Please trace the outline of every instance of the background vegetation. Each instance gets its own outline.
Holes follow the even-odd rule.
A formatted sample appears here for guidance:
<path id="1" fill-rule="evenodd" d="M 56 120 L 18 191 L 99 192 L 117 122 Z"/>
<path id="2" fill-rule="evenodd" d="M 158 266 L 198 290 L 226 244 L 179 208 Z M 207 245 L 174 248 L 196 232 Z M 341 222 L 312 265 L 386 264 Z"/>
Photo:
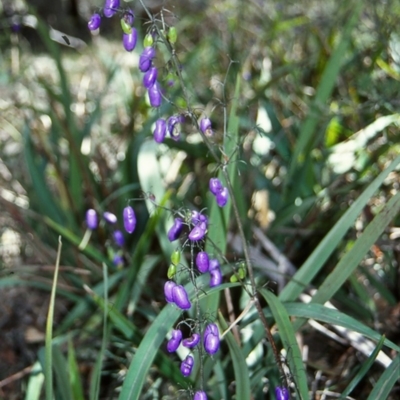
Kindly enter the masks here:
<path id="1" fill-rule="evenodd" d="M 179 372 L 179 357 L 165 354 L 165 336 L 180 314 L 165 303 L 163 289 L 172 247 L 165 236 L 173 214 L 154 206 L 202 208 L 219 219 L 210 219 L 209 237 L 226 253 L 225 284 L 213 294 L 209 309 L 222 327 L 230 325 L 230 312 L 237 318 L 249 301 L 240 285 L 228 283 L 232 270 L 244 256 L 234 215 L 224 220 L 213 208 L 213 198 L 207 192 L 209 178 L 217 175 L 221 165 L 215 162 L 191 122 L 183 125 L 184 140 L 156 146 L 152 139 L 152 126 L 157 117 L 186 111 L 188 103 L 165 46 L 159 45 L 156 63 L 162 75 L 168 99 L 159 111 L 149 108 L 137 66 L 142 42 L 133 53 L 124 52 L 118 19 L 103 22 L 100 34 L 92 37 L 82 27 L 99 4 L 81 3 L 77 20 L 62 21 L 62 15 L 37 15 L 22 2 L 2 6 L 0 68 L 0 233 L 1 240 L 0 305 L 0 397 L 6 399 L 44 399 L 53 372 L 55 399 L 187 399 L 199 383 L 196 374 L 185 380 Z M 208 115 L 212 120 L 217 145 L 235 139 L 233 150 L 221 158 L 234 178 L 233 188 L 255 268 L 263 306 L 284 361 L 289 366 L 292 398 L 396 399 L 400 396 L 400 318 L 399 123 L 400 37 L 396 30 L 400 21 L 400 4 L 395 1 L 294 1 L 222 0 L 215 2 L 144 2 L 151 12 L 179 31 L 175 48 L 190 103 L 197 116 Z M 274 399 L 274 387 L 283 382 L 255 312 L 251 309 L 237 327 L 238 342 L 227 335 L 217 356 L 207 364 L 206 388 L 210 399 Z M 85 248 L 79 246 L 86 231 L 84 216 L 88 207 L 121 215 L 129 200 L 135 209 L 139 224 L 120 252 L 112 242 L 110 228 L 102 223 Z M 140 4 L 131 4 L 141 39 L 150 25 Z M 54 308 L 50 300 L 60 236 L 62 247 Z M 112 264 L 115 253 L 123 255 L 123 267 Z M 50 351 L 53 368 L 44 368 Z M 21 31 L 11 29 L 16 21 L 22 24 Z M 68 45 L 57 29 L 70 36 Z"/>

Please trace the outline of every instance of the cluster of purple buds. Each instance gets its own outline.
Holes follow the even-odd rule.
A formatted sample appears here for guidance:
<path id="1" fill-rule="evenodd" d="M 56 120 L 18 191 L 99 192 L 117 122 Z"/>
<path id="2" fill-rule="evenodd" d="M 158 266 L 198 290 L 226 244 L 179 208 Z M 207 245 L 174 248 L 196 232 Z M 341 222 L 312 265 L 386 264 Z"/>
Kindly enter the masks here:
<path id="1" fill-rule="evenodd" d="M 208 218 L 204 215 L 196 211 L 192 211 L 191 220 L 191 222 L 194 226 L 188 236 L 189 240 L 193 241 L 197 241 L 202 240 L 207 232 L 208 224 Z"/>
<path id="2" fill-rule="evenodd" d="M 204 342 L 203 342 L 205 350 L 209 355 L 213 355 L 218 351 L 220 346 L 219 331 L 217 325 L 213 323 L 208 324 L 204 332 Z"/>
<path id="3" fill-rule="evenodd" d="M 156 122 L 155 128 L 153 132 L 154 140 L 158 143 L 163 142 L 167 134 L 174 140 L 177 141 L 180 139 L 180 132 L 178 128 L 179 124 L 184 122 L 184 115 L 174 115 L 169 117 L 167 121 L 163 118 L 159 118 Z"/>
<path id="4" fill-rule="evenodd" d="M 196 257 L 196 265 L 198 269 L 201 273 L 210 272 L 210 287 L 215 287 L 220 285 L 222 281 L 222 274 L 219 263 L 217 259 L 210 259 L 207 252 L 201 250 Z"/>
<path id="5" fill-rule="evenodd" d="M 275 392 L 276 400 L 289 400 L 289 392 L 287 388 L 283 387 L 284 388 L 278 387 L 276 387 Z"/>
<path id="6" fill-rule="evenodd" d="M 222 185 L 221 181 L 217 178 L 211 178 L 209 182 L 209 188 L 212 194 L 215 196 L 218 206 L 223 207 L 226 205 L 229 198 L 229 192 L 227 188 Z"/>
<path id="7" fill-rule="evenodd" d="M 174 281 L 170 280 L 165 283 L 164 288 L 164 294 L 167 302 L 175 304 L 179 309 L 186 310 L 190 309 L 191 305 L 188 295 L 184 287 L 175 283 Z"/>
<path id="8" fill-rule="evenodd" d="M 213 132 L 211 126 L 211 120 L 207 117 L 202 119 L 201 120 L 199 124 L 199 125 L 201 132 L 207 136 L 212 136 L 213 134 Z"/>

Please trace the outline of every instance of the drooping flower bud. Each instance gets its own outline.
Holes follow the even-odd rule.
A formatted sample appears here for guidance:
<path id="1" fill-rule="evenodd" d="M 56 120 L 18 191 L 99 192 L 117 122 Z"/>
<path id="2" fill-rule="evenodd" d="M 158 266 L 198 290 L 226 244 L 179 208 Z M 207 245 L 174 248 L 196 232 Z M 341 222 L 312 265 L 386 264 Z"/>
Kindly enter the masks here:
<path id="1" fill-rule="evenodd" d="M 200 124 L 200 129 L 202 133 L 210 135 L 212 135 L 211 125 L 211 121 L 210 119 L 206 117 L 201 120 L 199 126 Z"/>
<path id="2" fill-rule="evenodd" d="M 111 224 L 115 224 L 117 222 L 117 218 L 116 215 L 110 212 L 107 211 L 103 213 L 103 217 L 106 221 L 107 222 Z"/>
<path id="3" fill-rule="evenodd" d="M 194 397 L 194 399 L 192 400 L 206 400 L 208 399 L 206 393 L 203 391 L 196 391 Z"/>
<path id="4" fill-rule="evenodd" d="M 93 31 L 99 28 L 100 26 L 101 20 L 101 16 L 97 13 L 96 13 L 92 15 L 90 20 L 88 23 L 88 29 L 92 31 Z"/>
<path id="5" fill-rule="evenodd" d="M 192 356 L 190 355 L 188 355 L 182 362 L 180 368 L 181 372 L 183 376 L 188 377 L 191 373 L 194 364 L 194 360 Z"/>
<path id="6" fill-rule="evenodd" d="M 209 264 L 209 271 L 216 269 L 220 269 L 220 265 L 218 259 L 210 259 Z"/>
<path id="7" fill-rule="evenodd" d="M 167 302 L 172 303 L 174 302 L 173 295 L 173 288 L 178 285 L 173 281 L 167 281 L 164 286 L 164 294 Z"/>
<path id="8" fill-rule="evenodd" d="M 276 387 L 275 390 L 276 400 L 289 400 L 289 393 L 287 388 Z"/>
<path id="9" fill-rule="evenodd" d="M 220 269 L 215 268 L 217 269 L 210 270 L 210 282 L 209 284 L 211 288 L 214 287 L 218 286 L 221 284 L 222 280 L 222 274 L 220 270 Z"/>
<path id="10" fill-rule="evenodd" d="M 213 195 L 217 195 L 223 188 L 223 186 L 221 182 L 218 178 L 211 178 L 209 182 L 209 188 Z"/>
<path id="11" fill-rule="evenodd" d="M 131 32 L 128 34 L 124 33 L 123 36 L 123 45 L 126 51 L 127 50 L 129 52 L 133 51 L 136 46 L 137 40 L 137 32 L 136 28 L 132 28 Z"/>
<path id="12" fill-rule="evenodd" d="M 204 273 L 208 271 L 209 269 L 209 257 L 207 252 L 203 251 L 202 251 L 198 253 L 196 257 L 196 265 L 200 272 Z"/>
<path id="13" fill-rule="evenodd" d="M 123 231 L 117 230 L 116 229 L 113 233 L 113 237 L 115 242 L 117 246 L 122 247 L 124 246 L 125 242 L 124 236 L 122 232 Z"/>
<path id="14" fill-rule="evenodd" d="M 208 335 L 210 333 L 215 334 L 213 335 L 219 336 L 219 331 L 218 327 L 215 323 L 211 323 L 207 325 L 204 332 L 204 337 Z"/>
<path id="15" fill-rule="evenodd" d="M 149 46 L 150 47 L 145 47 L 139 59 L 139 70 L 142 72 L 146 72 L 150 69 L 152 62 L 152 60 L 155 56 L 155 50 L 154 48 Z"/>
<path id="16" fill-rule="evenodd" d="M 199 223 L 201 224 L 196 225 L 191 231 L 188 236 L 189 240 L 194 241 L 198 241 L 203 239 L 206 234 L 207 230 L 207 229 L 204 223 Z"/>
<path id="17" fill-rule="evenodd" d="M 157 81 L 148 89 L 148 93 L 151 106 L 156 108 L 160 107 L 162 99 L 161 92 L 159 85 L 159 84 Z"/>
<path id="18" fill-rule="evenodd" d="M 98 219 L 96 211 L 93 209 L 88 209 L 86 213 L 86 222 L 88 229 L 93 230 L 97 228 L 98 224 Z"/>
<path id="19" fill-rule="evenodd" d="M 176 285 L 172 290 L 172 294 L 174 303 L 181 309 L 183 310 L 190 309 L 191 305 L 190 301 L 189 301 L 187 293 L 183 286 L 179 285 Z"/>
<path id="20" fill-rule="evenodd" d="M 132 233 L 135 229 L 136 225 L 136 218 L 135 213 L 132 207 L 128 206 L 124 208 L 123 213 L 123 217 L 124 227 L 125 229 L 128 233 Z"/>
<path id="21" fill-rule="evenodd" d="M 164 141 L 166 134 L 166 121 L 163 119 L 161 118 L 156 121 L 156 125 L 153 133 L 154 139 L 157 143 L 160 143 Z"/>
<path id="22" fill-rule="evenodd" d="M 181 342 L 182 338 L 182 332 L 179 330 L 175 330 L 175 328 L 172 332 L 172 336 L 170 340 L 169 340 L 167 344 L 167 349 L 169 353 L 173 352 L 177 350 Z"/>
<path id="23" fill-rule="evenodd" d="M 213 333 L 209 333 L 209 334 L 205 336 L 204 341 L 204 347 L 206 352 L 211 355 L 215 354 L 218 350 L 220 345 L 220 340 L 218 335 L 214 335 Z"/>
<path id="24" fill-rule="evenodd" d="M 191 338 L 184 339 L 182 342 L 183 346 L 187 347 L 188 348 L 192 348 L 196 346 L 200 341 L 200 336 L 198 333 L 194 333 Z"/>
<path id="25" fill-rule="evenodd" d="M 179 218 L 175 218 L 174 223 L 168 232 L 167 237 L 168 235 L 168 238 L 171 242 L 177 240 L 179 237 L 183 229 L 183 221 L 182 219 L 178 217 Z"/>
<path id="26" fill-rule="evenodd" d="M 105 3 L 103 11 L 105 17 L 110 18 L 115 15 L 118 10 L 118 9 L 120 6 L 120 0 L 106 0 Z"/>
<path id="27" fill-rule="evenodd" d="M 145 74 L 143 78 L 143 83 L 144 87 L 148 89 L 154 85 L 157 79 L 158 73 L 158 71 L 156 67 L 151 67 Z"/>
<path id="28" fill-rule="evenodd" d="M 229 198 L 229 192 L 227 188 L 225 186 L 223 189 L 216 194 L 216 200 L 219 207 L 223 207 L 226 205 Z"/>
<path id="29" fill-rule="evenodd" d="M 134 22 L 134 14 L 132 10 L 131 9 L 127 9 L 124 13 L 123 18 L 125 20 L 126 24 L 132 27 Z"/>

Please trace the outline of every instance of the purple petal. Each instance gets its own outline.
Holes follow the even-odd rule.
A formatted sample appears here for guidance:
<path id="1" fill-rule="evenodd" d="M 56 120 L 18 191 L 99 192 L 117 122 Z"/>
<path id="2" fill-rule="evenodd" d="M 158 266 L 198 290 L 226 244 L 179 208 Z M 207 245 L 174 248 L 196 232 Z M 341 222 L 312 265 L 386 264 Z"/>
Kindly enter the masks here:
<path id="1" fill-rule="evenodd" d="M 127 9 L 129 10 L 126 10 L 123 16 L 123 17 L 125 21 L 128 25 L 132 26 L 134 22 L 134 14 L 132 10 L 131 9 Z"/>
<path id="2" fill-rule="evenodd" d="M 289 400 L 289 393 L 287 389 L 287 388 L 276 387 L 275 390 L 276 400 Z"/>
<path id="3" fill-rule="evenodd" d="M 117 222 L 117 218 L 116 215 L 110 212 L 107 211 L 103 213 L 103 217 L 107 222 L 111 224 L 115 224 Z"/>
<path id="4" fill-rule="evenodd" d="M 164 286 L 164 294 L 167 302 L 172 303 L 174 302 L 173 295 L 173 288 L 178 285 L 173 281 L 167 281 Z"/>
<path id="5" fill-rule="evenodd" d="M 223 188 L 223 186 L 221 182 L 218 178 L 211 178 L 209 182 L 209 188 L 211 192 L 215 195 L 217 195 Z"/>
<path id="6" fill-rule="evenodd" d="M 209 282 L 210 287 L 215 287 L 220 285 L 222 281 L 222 275 L 220 270 L 218 269 L 212 269 L 214 270 L 210 270 L 210 284 Z"/>
<path id="7" fill-rule="evenodd" d="M 205 392 L 203 391 L 197 391 L 194 396 L 193 400 L 207 400 L 207 396 Z"/>
<path id="8" fill-rule="evenodd" d="M 220 265 L 218 259 L 211 259 L 209 262 L 209 269 L 210 271 L 216 269 L 220 269 Z"/>
<path id="9" fill-rule="evenodd" d="M 162 98 L 160 88 L 158 82 L 155 82 L 153 86 L 148 89 L 149 98 L 151 106 L 156 108 L 160 106 L 161 104 Z"/>
<path id="10" fill-rule="evenodd" d="M 157 79 L 158 73 L 158 71 L 156 67 L 152 67 L 146 72 L 143 78 L 143 83 L 144 87 L 148 89 L 154 85 Z"/>
<path id="11" fill-rule="evenodd" d="M 203 118 L 200 122 L 200 131 L 201 129 L 202 133 L 206 133 L 207 130 L 211 130 L 211 122 L 209 118 Z"/>
<path id="12" fill-rule="evenodd" d="M 154 137 L 154 140 L 158 143 L 160 143 L 164 141 L 166 134 L 166 122 L 165 120 L 160 118 L 156 121 L 156 125 L 153 133 Z"/>
<path id="13" fill-rule="evenodd" d="M 216 194 L 216 200 L 219 207 L 223 207 L 226 205 L 229 198 L 229 193 L 227 188 L 225 186 L 221 191 Z"/>
<path id="14" fill-rule="evenodd" d="M 133 27 L 131 33 L 128 34 L 124 33 L 123 36 L 123 45 L 125 49 L 126 50 L 130 52 L 133 51 L 136 46 L 137 40 L 137 30 L 134 28 Z"/>
<path id="15" fill-rule="evenodd" d="M 182 339 L 182 332 L 179 330 L 173 330 L 171 339 L 169 340 L 167 344 L 167 348 L 168 352 L 175 352 L 178 348 Z"/>
<path id="16" fill-rule="evenodd" d="M 135 213 L 132 207 L 128 206 L 124 208 L 123 213 L 124 228 L 128 233 L 132 233 L 135 229 L 136 225 L 136 218 Z"/>
<path id="17" fill-rule="evenodd" d="M 186 377 L 190 375 L 193 367 L 194 361 L 193 357 L 190 355 L 188 355 L 185 360 L 182 361 L 180 368 L 182 375 Z"/>
<path id="18" fill-rule="evenodd" d="M 90 20 L 88 23 L 88 29 L 92 31 L 98 29 L 100 26 L 101 20 L 101 16 L 97 13 L 96 13 L 92 15 Z"/>
<path id="19" fill-rule="evenodd" d="M 167 234 L 168 238 L 171 242 L 177 240 L 179 237 L 183 229 L 183 222 L 181 218 L 175 218 L 173 226 L 170 229 Z"/>
<path id="20" fill-rule="evenodd" d="M 116 14 L 120 5 L 120 0 L 106 0 L 105 3 L 103 11 L 105 17 L 110 18 Z"/>
<path id="21" fill-rule="evenodd" d="M 188 236 L 189 240 L 194 241 L 198 241 L 204 238 L 204 237 L 206 233 L 206 229 L 200 224 L 199 224 L 192 229 Z"/>
<path id="22" fill-rule="evenodd" d="M 182 343 L 183 345 L 184 346 L 188 348 L 192 348 L 196 346 L 200 341 L 200 336 L 198 333 L 194 333 L 191 338 L 185 339 L 184 339 Z"/>
<path id="23" fill-rule="evenodd" d="M 139 61 L 139 68 L 141 72 L 145 72 L 149 70 L 151 66 L 152 62 L 152 60 L 155 56 L 155 49 L 152 47 L 146 47 L 140 56 Z"/>
<path id="24" fill-rule="evenodd" d="M 202 251 L 198 253 L 196 257 L 196 265 L 200 272 L 204 273 L 208 271 L 209 269 L 209 257 L 207 252 L 203 251 Z"/>
<path id="25" fill-rule="evenodd" d="M 172 290 L 172 295 L 174 303 L 181 309 L 183 310 L 190 309 L 191 305 L 190 301 L 189 301 L 187 293 L 183 286 L 179 285 L 176 285 Z"/>
<path id="26" fill-rule="evenodd" d="M 93 209 L 88 209 L 86 213 L 86 222 L 88 229 L 93 230 L 97 228 L 98 224 L 98 220 L 96 211 Z"/>
<path id="27" fill-rule="evenodd" d="M 211 323 L 207 325 L 204 332 L 204 336 L 206 336 L 210 333 L 215 334 L 213 335 L 219 336 L 219 331 L 218 327 L 215 323 Z"/>
<path id="28" fill-rule="evenodd" d="M 205 336 L 204 341 L 204 347 L 207 353 L 211 355 L 215 354 L 218 350 L 220 345 L 220 340 L 218 335 L 214 335 L 213 333 L 209 333 L 209 334 Z"/>

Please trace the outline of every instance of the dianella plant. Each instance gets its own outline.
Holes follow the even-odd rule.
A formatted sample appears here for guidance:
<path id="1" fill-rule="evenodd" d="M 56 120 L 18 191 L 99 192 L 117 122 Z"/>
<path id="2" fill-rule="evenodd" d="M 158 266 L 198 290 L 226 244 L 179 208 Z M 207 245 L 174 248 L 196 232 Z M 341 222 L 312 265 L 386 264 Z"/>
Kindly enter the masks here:
<path id="1" fill-rule="evenodd" d="M 10 297 L 14 288 L 32 290 L 32 304 L 45 304 L 45 315 L 35 329 L 42 333 L 29 364 L 0 379 L 0 390 L 29 400 L 133 399 L 244 400 L 335 399 L 397 399 L 400 389 L 399 261 L 400 161 L 398 91 L 393 89 L 400 80 L 400 36 L 395 33 L 400 10 L 396 5 L 353 0 L 348 4 L 309 2 L 218 1 L 186 3 L 107 0 L 86 10 L 88 42 L 60 33 L 27 8 L 8 17 L 10 69 L 5 78 L 16 93 L 5 92 L 0 171 L 4 183 L 0 199 L 3 209 L 2 247 L 10 236 L 16 238 L 18 263 L 3 249 L 0 285 Z M 22 39 L 28 11 L 43 48 L 38 56 Z M 18 387 L 7 392 L 7 386 L 18 381 Z"/>

